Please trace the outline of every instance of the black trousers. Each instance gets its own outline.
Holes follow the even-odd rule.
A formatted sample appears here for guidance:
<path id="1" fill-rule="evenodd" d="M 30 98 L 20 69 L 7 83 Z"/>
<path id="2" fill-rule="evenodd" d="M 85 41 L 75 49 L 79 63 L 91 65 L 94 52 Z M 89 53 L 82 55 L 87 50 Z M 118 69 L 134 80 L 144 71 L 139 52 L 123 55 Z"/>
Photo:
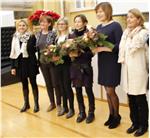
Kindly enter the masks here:
<path id="1" fill-rule="evenodd" d="M 88 98 L 89 108 L 89 112 L 94 112 L 95 108 L 95 99 L 92 87 L 85 87 L 86 93 Z M 76 94 L 79 108 L 79 112 L 85 112 L 85 108 L 83 96 L 82 89 L 82 87 L 78 87 L 74 88 L 76 89 Z"/>
<path id="2" fill-rule="evenodd" d="M 51 104 L 54 105 L 55 103 L 54 89 L 52 88 L 55 88 L 56 97 L 56 101 L 57 105 L 61 105 L 61 95 L 60 88 L 58 80 L 57 72 L 55 66 L 51 64 L 40 64 L 40 66 L 43 76 L 45 80 L 47 90 L 49 98 Z"/>
<path id="3" fill-rule="evenodd" d="M 134 125 L 138 127 L 140 126 L 143 127 L 148 127 L 148 105 L 147 101 L 146 96 L 145 94 L 141 95 L 136 95 L 138 96 L 132 95 L 128 95 L 129 104 L 130 112 L 130 118 L 133 124 Z"/>
<path id="4" fill-rule="evenodd" d="M 38 105 L 39 94 L 38 87 L 36 81 L 36 76 L 31 76 L 33 77 L 29 77 L 31 86 L 32 88 L 33 95 L 35 104 Z M 21 80 L 23 89 L 23 93 L 24 99 L 25 104 L 29 104 L 29 93 L 28 78 L 27 77 L 23 77 Z"/>
<path id="5" fill-rule="evenodd" d="M 73 91 L 71 87 L 70 71 L 70 65 L 68 64 L 61 64 L 63 65 L 58 65 L 57 67 L 59 74 L 59 81 L 60 85 L 61 93 L 63 100 L 63 107 L 66 109 L 68 109 L 68 105 L 67 100 L 68 98 L 69 104 L 70 109 L 74 110 L 74 96 Z"/>
<path id="6" fill-rule="evenodd" d="M 36 80 L 36 76 L 32 76 L 34 77 L 29 77 L 30 83 L 33 90 L 38 88 L 37 85 Z M 23 90 L 29 90 L 28 82 L 28 78 L 26 77 L 24 78 L 21 79 L 21 80 L 23 88 Z"/>

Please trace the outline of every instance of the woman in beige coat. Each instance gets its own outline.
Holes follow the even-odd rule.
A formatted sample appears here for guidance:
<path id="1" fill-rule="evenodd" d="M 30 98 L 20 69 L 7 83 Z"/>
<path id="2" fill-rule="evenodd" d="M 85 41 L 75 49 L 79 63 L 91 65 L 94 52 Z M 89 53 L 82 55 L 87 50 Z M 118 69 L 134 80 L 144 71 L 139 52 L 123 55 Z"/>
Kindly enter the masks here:
<path id="1" fill-rule="evenodd" d="M 148 52 L 146 43 L 148 36 L 148 31 L 143 27 L 144 19 L 142 13 L 137 9 L 132 9 L 128 11 L 127 20 L 127 28 L 124 32 L 120 43 L 119 58 L 117 62 L 122 63 L 121 78 L 121 85 L 124 91 L 127 92 L 128 98 L 129 100 L 130 116 L 132 123 L 131 127 L 127 130 L 127 133 L 132 133 L 136 131 L 134 135 L 134 136 L 138 136 L 142 135 L 147 131 L 148 125 L 148 106 L 146 98 L 146 89 L 148 78 L 148 59 L 147 54 Z"/>

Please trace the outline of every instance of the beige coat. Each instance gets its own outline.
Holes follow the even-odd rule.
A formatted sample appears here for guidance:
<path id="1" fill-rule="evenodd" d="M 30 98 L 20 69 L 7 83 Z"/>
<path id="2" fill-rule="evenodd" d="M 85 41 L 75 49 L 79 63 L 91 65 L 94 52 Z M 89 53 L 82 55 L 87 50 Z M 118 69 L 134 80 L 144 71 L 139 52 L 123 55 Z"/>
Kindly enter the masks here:
<path id="1" fill-rule="evenodd" d="M 147 30 L 140 27 L 135 28 L 131 33 L 127 28 L 123 34 L 120 44 L 119 57 L 118 62 L 121 63 L 122 63 L 121 76 L 121 86 L 125 92 L 131 95 L 139 95 L 144 94 L 146 93 L 146 89 L 148 78 L 148 47 L 146 44 L 146 40 L 148 35 L 148 31 Z"/>

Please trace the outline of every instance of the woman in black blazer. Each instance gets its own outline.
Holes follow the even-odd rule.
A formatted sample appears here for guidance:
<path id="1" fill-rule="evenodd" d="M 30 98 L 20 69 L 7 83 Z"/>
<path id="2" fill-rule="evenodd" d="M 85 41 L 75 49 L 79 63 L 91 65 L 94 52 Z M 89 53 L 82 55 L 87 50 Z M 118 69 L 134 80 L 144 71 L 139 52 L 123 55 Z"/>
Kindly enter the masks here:
<path id="1" fill-rule="evenodd" d="M 28 79 L 29 77 L 32 88 L 35 105 L 34 108 L 34 112 L 38 112 L 39 111 L 38 94 L 38 89 L 36 81 L 36 75 L 39 73 L 37 61 L 35 53 L 36 51 L 36 46 L 35 48 L 36 43 L 36 39 L 35 36 L 28 32 L 28 25 L 25 20 L 20 20 L 18 23 L 18 27 L 16 32 L 13 37 L 12 42 L 10 57 L 11 61 L 11 74 L 13 75 L 17 75 L 22 83 L 23 88 L 24 104 L 24 105 L 20 112 L 24 112 L 28 109 L 30 108 L 29 101 L 29 94 Z"/>

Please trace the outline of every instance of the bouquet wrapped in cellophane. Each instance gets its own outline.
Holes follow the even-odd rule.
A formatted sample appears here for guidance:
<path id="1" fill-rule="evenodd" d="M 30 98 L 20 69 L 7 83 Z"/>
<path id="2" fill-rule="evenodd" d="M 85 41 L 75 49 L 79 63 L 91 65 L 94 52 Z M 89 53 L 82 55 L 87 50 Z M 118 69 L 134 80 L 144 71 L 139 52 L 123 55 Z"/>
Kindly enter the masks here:
<path id="1" fill-rule="evenodd" d="M 74 58 L 79 56 L 82 53 L 84 53 L 84 49 L 88 47 L 89 48 L 92 50 L 95 48 L 100 47 L 107 47 L 111 49 L 115 48 L 114 47 L 114 44 L 110 43 L 111 42 L 106 41 L 107 36 L 101 33 L 95 32 L 97 31 L 93 28 L 92 28 L 82 36 L 74 38 L 75 39 L 68 39 L 56 46 L 57 45 L 51 45 L 47 47 L 41 52 L 41 56 L 40 60 L 42 63 L 46 63 L 53 62 L 55 65 L 62 64 L 64 63 L 63 56 L 69 55 L 70 56 L 73 61 L 74 59 Z"/>
<path id="2" fill-rule="evenodd" d="M 84 47 L 88 47 L 92 50 L 93 48 L 100 47 L 107 47 L 111 49 L 115 48 L 114 47 L 114 44 L 110 43 L 111 42 L 106 41 L 107 36 L 101 33 L 98 33 L 94 28 L 90 28 L 90 30 L 84 34 L 84 36 L 82 38 L 80 43 L 81 43 L 84 49 Z"/>
<path id="3" fill-rule="evenodd" d="M 60 53 L 61 47 L 54 45 L 50 45 L 48 46 L 44 49 L 40 51 L 40 62 L 43 63 L 48 63 L 52 62 L 56 65 L 65 63 L 64 62 L 64 59 L 63 61 L 62 56 Z"/>

